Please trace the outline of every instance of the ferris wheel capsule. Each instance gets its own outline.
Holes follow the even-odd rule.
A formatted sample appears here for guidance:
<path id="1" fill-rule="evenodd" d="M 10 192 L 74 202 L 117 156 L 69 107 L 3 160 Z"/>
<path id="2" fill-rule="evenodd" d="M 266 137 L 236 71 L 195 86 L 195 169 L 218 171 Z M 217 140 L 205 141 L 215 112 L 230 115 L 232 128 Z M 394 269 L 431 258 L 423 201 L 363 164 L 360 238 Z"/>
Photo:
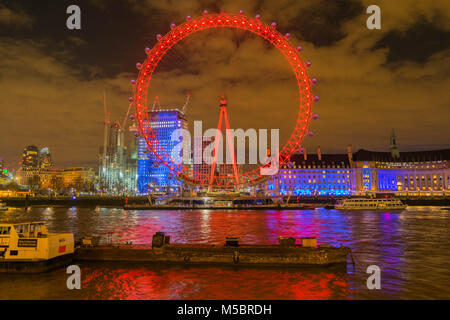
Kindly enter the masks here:
<path id="1" fill-rule="evenodd" d="M 157 41 L 160 41 L 162 37 L 161 34 L 157 34 L 156 37 Z"/>
<path id="2" fill-rule="evenodd" d="M 300 46 L 298 46 L 297 49 L 298 52 L 301 52 L 302 51 L 302 47 Z"/>
<path id="3" fill-rule="evenodd" d="M 146 47 L 144 50 L 147 55 L 149 55 L 151 50 L 150 48 Z"/>
<path id="4" fill-rule="evenodd" d="M 173 22 L 170 26 L 171 29 L 174 29 L 176 26 Z"/>
<path id="5" fill-rule="evenodd" d="M 290 37 L 290 33 L 286 33 L 285 36 L 288 40 Z"/>
<path id="6" fill-rule="evenodd" d="M 207 15 L 208 13 L 207 9 L 206 11 L 205 9 L 203 12 L 204 15 Z"/>
<path id="7" fill-rule="evenodd" d="M 129 117 L 130 120 L 134 120 L 135 118 L 134 114 L 130 114 Z"/>
<path id="8" fill-rule="evenodd" d="M 312 131 L 309 131 L 308 133 L 308 137 L 312 137 L 314 135 Z"/>
<path id="9" fill-rule="evenodd" d="M 311 117 L 312 120 L 317 120 L 318 118 L 318 114 L 313 114 Z"/>
<path id="10" fill-rule="evenodd" d="M 277 25 L 276 22 L 272 22 L 271 24 L 272 28 L 276 28 Z"/>
<path id="11" fill-rule="evenodd" d="M 136 85 L 136 81 L 133 79 L 130 81 L 133 86 Z"/>
<path id="12" fill-rule="evenodd" d="M 142 67 L 142 64 L 140 63 L 136 63 L 136 66 L 139 71 Z"/>
<path id="13" fill-rule="evenodd" d="M 309 61 L 307 61 L 306 64 L 307 67 L 310 67 L 311 66 L 311 62 Z"/>
<path id="14" fill-rule="evenodd" d="M 316 84 L 317 83 L 317 79 L 316 78 L 312 78 L 314 79 L 311 79 L 312 84 Z"/>
<path id="15" fill-rule="evenodd" d="M 189 16 L 186 16 L 186 20 L 189 21 L 191 20 L 191 16 L 187 15 Z"/>
<path id="16" fill-rule="evenodd" d="M 314 102 L 318 102 L 319 100 L 319 96 L 315 96 L 314 98 Z"/>
<path id="17" fill-rule="evenodd" d="M 133 102 L 134 100 L 134 98 L 133 97 L 129 97 L 128 101 L 129 99 L 129 102 Z"/>
<path id="18" fill-rule="evenodd" d="M 242 15 L 243 14 L 243 10 L 239 10 L 239 14 Z"/>
<path id="19" fill-rule="evenodd" d="M 258 14 L 254 17 L 258 20 L 261 18 L 260 14 Z"/>

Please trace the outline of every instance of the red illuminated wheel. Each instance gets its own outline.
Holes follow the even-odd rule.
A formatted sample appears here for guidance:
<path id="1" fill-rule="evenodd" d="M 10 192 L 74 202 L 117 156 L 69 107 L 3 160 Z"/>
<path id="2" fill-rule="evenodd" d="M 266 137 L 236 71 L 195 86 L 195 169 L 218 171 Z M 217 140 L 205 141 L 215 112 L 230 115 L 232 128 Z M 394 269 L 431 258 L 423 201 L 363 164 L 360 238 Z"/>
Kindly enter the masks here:
<path id="1" fill-rule="evenodd" d="M 299 106 L 296 124 L 287 142 L 280 150 L 280 167 L 288 162 L 292 153 L 298 149 L 304 136 L 308 134 L 308 126 L 310 119 L 315 117 L 311 114 L 311 104 L 319 98 L 312 96 L 311 84 L 316 81 L 310 79 L 305 68 L 310 65 L 302 61 L 299 55 L 300 47 L 295 48 L 290 44 L 288 35 L 283 35 L 276 30 L 275 24 L 268 25 L 260 21 L 259 16 L 251 18 L 241 14 L 209 14 L 205 12 L 204 16 L 194 19 L 187 17 L 187 21 L 178 26 L 171 24 L 171 31 L 162 37 L 158 36 L 158 41 L 152 49 L 146 48 L 147 59 L 141 64 L 136 64 L 140 71 L 137 80 L 133 81 L 134 87 L 134 98 L 130 98 L 135 102 L 136 116 L 140 132 L 145 139 L 149 148 L 163 164 L 170 168 L 181 179 L 197 184 L 206 185 L 209 181 L 209 175 L 197 171 L 194 178 L 193 169 L 186 165 L 177 163 L 172 159 L 170 150 L 163 150 L 152 129 L 144 126 L 148 119 L 148 108 L 147 99 L 151 85 L 151 78 L 159 62 L 167 52 L 171 48 L 181 40 L 192 34 L 203 30 L 215 28 L 231 28 L 245 30 L 254 33 L 273 44 L 283 54 L 290 65 L 297 80 L 299 95 Z M 260 167 L 240 174 L 238 178 L 240 184 L 249 184 L 256 183 L 262 179 Z M 215 175 L 212 185 L 224 187 L 236 185 L 235 177 Z"/>

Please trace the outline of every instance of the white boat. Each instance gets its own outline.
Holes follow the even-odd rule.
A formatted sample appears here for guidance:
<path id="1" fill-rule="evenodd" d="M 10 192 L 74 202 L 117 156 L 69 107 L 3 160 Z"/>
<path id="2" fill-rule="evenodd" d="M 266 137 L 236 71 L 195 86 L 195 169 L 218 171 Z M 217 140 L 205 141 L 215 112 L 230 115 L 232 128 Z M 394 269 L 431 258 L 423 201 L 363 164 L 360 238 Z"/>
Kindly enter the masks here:
<path id="1" fill-rule="evenodd" d="M 388 198 L 371 199 L 367 198 L 350 198 L 348 199 L 343 199 L 338 201 L 335 206 L 335 209 L 350 210 L 402 210 L 408 207 L 399 200 L 400 199 Z"/>
<path id="2" fill-rule="evenodd" d="M 74 238 L 72 233 L 49 233 L 43 222 L 21 222 L 19 223 L 0 223 L 0 272 L 41 272 L 66 264 L 72 260 L 74 249 Z"/>
<path id="3" fill-rule="evenodd" d="M 8 209 L 7 205 L 3 202 L 0 201 L 0 211 L 7 211 Z"/>

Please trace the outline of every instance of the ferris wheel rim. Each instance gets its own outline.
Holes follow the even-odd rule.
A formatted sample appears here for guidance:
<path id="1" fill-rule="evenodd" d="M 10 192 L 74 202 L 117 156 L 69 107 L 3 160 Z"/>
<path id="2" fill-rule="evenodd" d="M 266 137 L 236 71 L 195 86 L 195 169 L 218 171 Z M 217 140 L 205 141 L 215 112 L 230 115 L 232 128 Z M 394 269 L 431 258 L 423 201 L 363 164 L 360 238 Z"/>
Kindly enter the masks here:
<path id="1" fill-rule="evenodd" d="M 201 17 L 194 19 L 188 17 L 186 21 L 180 25 L 176 26 L 172 24 L 169 32 L 163 36 L 159 36 L 157 42 L 152 49 L 146 48 L 147 57 L 143 63 L 137 65 L 140 70 L 134 89 L 134 102 L 139 130 L 149 148 L 159 161 L 179 176 L 187 177 L 195 172 L 199 176 L 205 175 L 203 180 L 197 179 L 198 184 L 208 184 L 209 174 L 197 172 L 182 164 L 173 164 L 173 159 L 160 145 L 157 139 L 148 140 L 150 135 L 154 133 L 152 127 L 144 128 L 143 122 L 149 117 L 145 115 L 148 107 L 147 98 L 152 76 L 158 64 L 168 51 L 180 41 L 195 33 L 210 29 L 228 28 L 245 30 L 253 33 L 268 41 L 278 49 L 288 61 L 297 81 L 299 97 L 298 114 L 295 126 L 286 143 L 279 152 L 279 165 L 283 165 L 289 162 L 290 157 L 300 146 L 301 141 L 307 135 L 311 113 L 312 105 L 315 100 L 312 94 L 312 82 L 306 70 L 310 62 L 305 64 L 298 53 L 300 47 L 295 48 L 289 41 L 288 35 L 283 35 L 277 31 L 274 24 L 269 25 L 261 21 L 258 16 L 253 18 L 240 14 L 210 14 L 206 13 Z M 251 183 L 261 177 L 260 170 L 263 165 L 239 175 L 239 184 Z M 214 180 L 214 186 L 224 186 L 228 177 L 215 175 Z M 237 183 L 229 183 L 230 187 Z M 146 133 L 147 129 L 151 134 Z"/>

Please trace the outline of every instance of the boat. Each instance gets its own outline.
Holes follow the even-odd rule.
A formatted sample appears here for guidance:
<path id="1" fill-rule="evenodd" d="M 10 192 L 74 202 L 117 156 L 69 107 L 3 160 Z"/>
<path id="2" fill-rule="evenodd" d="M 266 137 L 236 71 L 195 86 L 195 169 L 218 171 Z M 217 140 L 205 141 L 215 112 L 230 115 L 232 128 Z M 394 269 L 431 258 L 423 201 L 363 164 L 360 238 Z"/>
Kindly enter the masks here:
<path id="1" fill-rule="evenodd" d="M 378 198 L 380 199 L 372 198 L 374 199 L 366 198 L 350 198 L 346 199 L 338 200 L 335 206 L 335 209 L 348 210 L 404 210 L 407 206 L 398 199 L 392 198 Z"/>
<path id="2" fill-rule="evenodd" d="M 0 201 L 0 211 L 7 211 L 8 209 L 7 205 L 3 202 Z"/>
<path id="3" fill-rule="evenodd" d="M 17 223 L 0 223 L 0 272 L 19 273 L 31 273 L 47 271 L 67 264 L 71 262 L 74 254 L 74 238 L 72 233 L 50 233 L 43 222 L 19 222 Z"/>
<path id="4" fill-rule="evenodd" d="M 352 254 L 350 248 L 345 246 L 335 247 L 325 244 L 317 245 L 317 237 L 301 237 L 300 244 L 296 244 L 296 239 L 291 237 L 279 237 L 279 245 L 240 244 L 238 237 L 227 237 L 224 245 L 192 244 L 170 244 L 170 237 L 161 232 L 157 232 L 153 237 L 151 246 L 147 245 L 118 244 L 114 245 L 81 246 L 76 248 L 74 259 L 78 261 L 109 261 L 132 262 L 164 264 L 197 265 L 212 265 L 258 267 L 322 267 L 334 265 L 347 265 L 347 256 Z"/>

